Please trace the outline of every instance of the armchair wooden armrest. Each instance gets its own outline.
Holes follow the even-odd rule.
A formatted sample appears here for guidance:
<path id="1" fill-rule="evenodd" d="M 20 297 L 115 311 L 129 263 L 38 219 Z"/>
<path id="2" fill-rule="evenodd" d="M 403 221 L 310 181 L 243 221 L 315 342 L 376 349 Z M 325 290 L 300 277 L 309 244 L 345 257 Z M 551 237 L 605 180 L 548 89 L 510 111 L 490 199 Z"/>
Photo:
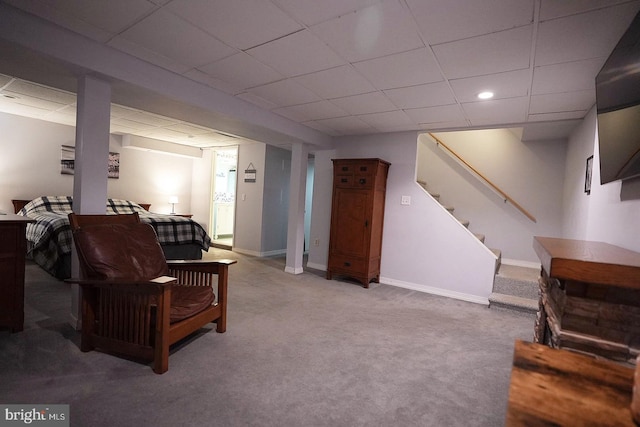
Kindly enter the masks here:
<path id="1" fill-rule="evenodd" d="M 226 330 L 226 316 L 227 294 L 228 272 L 229 266 L 236 263 L 236 260 L 224 259 L 218 260 L 167 260 L 170 275 L 177 278 L 180 284 L 192 286 L 209 286 L 213 287 L 215 282 L 217 282 L 217 302 L 221 309 L 221 315 L 216 321 L 216 331 L 223 334 Z"/>

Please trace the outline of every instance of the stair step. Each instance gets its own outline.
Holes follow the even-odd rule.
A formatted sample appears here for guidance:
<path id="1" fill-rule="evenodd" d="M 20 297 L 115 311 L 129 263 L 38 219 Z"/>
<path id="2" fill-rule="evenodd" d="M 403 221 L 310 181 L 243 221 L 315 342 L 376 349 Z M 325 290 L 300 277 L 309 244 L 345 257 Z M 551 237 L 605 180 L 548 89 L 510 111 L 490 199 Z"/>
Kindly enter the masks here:
<path id="1" fill-rule="evenodd" d="M 480 242 L 484 243 L 485 239 L 485 235 L 483 234 L 474 234 L 474 235 Z"/>
<path id="2" fill-rule="evenodd" d="M 516 296 L 497 293 L 492 293 L 489 298 L 489 307 L 492 308 L 507 309 L 521 312 L 534 314 L 539 310 L 538 301 L 536 300 Z"/>
<path id="3" fill-rule="evenodd" d="M 459 221 L 464 227 L 468 228 L 470 223 L 468 220 L 459 220 Z"/>
<path id="4" fill-rule="evenodd" d="M 450 213 L 453 213 L 454 209 L 454 207 L 448 206 L 444 206 L 446 210 Z"/>
<path id="5" fill-rule="evenodd" d="M 439 201 L 440 195 L 441 194 L 435 193 L 433 193 L 429 192 L 429 193 L 435 200 Z"/>

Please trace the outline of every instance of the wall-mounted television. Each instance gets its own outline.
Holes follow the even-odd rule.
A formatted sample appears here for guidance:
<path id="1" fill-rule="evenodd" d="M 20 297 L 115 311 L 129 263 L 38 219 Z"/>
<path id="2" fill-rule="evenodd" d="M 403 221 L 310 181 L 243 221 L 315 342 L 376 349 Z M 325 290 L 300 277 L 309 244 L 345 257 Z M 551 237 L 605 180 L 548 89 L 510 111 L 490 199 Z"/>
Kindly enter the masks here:
<path id="1" fill-rule="evenodd" d="M 599 147 L 601 184 L 640 176 L 640 13 L 638 13 L 606 61 L 596 78 L 596 100 Z"/>

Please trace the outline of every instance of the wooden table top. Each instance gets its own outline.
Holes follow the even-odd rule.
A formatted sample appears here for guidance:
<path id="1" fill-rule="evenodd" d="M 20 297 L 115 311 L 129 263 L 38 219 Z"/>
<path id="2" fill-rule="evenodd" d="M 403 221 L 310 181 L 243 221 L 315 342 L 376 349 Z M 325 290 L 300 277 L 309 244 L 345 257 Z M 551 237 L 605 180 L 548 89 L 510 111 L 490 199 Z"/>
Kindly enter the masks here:
<path id="1" fill-rule="evenodd" d="M 516 341 L 509 394 L 506 426 L 552 425 L 557 426 L 636 426 L 633 420 L 630 407 L 631 403 L 634 370 L 607 360 L 598 359 L 566 350 L 551 349 L 545 345 Z"/>
<path id="2" fill-rule="evenodd" d="M 590 283 L 628 287 L 640 290 L 640 253 L 602 242 L 587 241 L 534 236 L 533 247 L 541 262 L 543 268 L 550 277 L 580 281 Z"/>

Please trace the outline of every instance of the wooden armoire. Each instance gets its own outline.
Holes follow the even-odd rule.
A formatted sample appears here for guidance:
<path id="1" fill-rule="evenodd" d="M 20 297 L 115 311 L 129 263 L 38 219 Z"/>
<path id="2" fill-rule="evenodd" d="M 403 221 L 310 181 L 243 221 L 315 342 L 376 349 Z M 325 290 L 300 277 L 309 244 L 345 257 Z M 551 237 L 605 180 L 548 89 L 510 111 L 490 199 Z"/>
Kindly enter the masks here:
<path id="1" fill-rule="evenodd" d="M 367 289 L 372 280 L 379 282 L 385 204 L 386 184 L 390 163 L 376 158 L 366 159 L 333 159 L 334 175 L 328 264 L 326 278 L 331 280 L 334 274 L 346 276 L 358 280 Z"/>

